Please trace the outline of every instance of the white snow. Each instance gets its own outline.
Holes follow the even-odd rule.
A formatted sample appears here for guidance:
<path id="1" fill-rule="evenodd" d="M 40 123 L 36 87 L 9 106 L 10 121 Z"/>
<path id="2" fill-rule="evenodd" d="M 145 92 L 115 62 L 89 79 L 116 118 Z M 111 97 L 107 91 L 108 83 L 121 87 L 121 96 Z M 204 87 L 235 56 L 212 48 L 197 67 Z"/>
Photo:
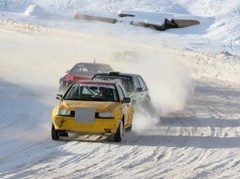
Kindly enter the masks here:
<path id="1" fill-rule="evenodd" d="M 239 28 L 240 16 L 240 2 L 227 0 L 198 0 L 194 1 L 188 0 L 147 0 L 104 0 L 100 1 L 80 0 L 60 0 L 56 1 L 46 0 L 0 0 L 0 114 L 0 178 L 178 178 L 238 178 L 240 171 L 239 165 L 240 159 L 240 90 L 240 32 Z M 74 135 L 60 141 L 52 141 L 50 136 L 51 120 L 51 110 L 59 102 L 54 98 L 58 90 L 58 82 L 60 77 L 77 62 L 92 62 L 95 58 L 97 62 L 109 63 L 114 69 L 125 72 L 140 73 L 147 82 L 156 112 L 137 111 L 135 114 L 133 132 L 125 132 L 124 141 L 120 143 L 111 142 L 102 137 L 91 135 L 78 136 Z M 144 21 L 162 24 L 165 18 L 195 19 L 200 21 L 199 25 L 176 29 L 169 29 L 161 32 L 141 27 L 131 26 L 128 22 L 135 21 Z M 114 16 L 120 21 L 115 24 L 82 20 L 74 20 L 75 12 L 82 12 L 95 15 Z M 126 50 L 138 52 L 140 58 L 117 62 L 110 59 L 112 53 Z M 137 16 L 123 18 L 117 17 L 118 12 L 126 12 Z"/>
<path id="2" fill-rule="evenodd" d="M 45 16 L 46 12 L 45 13 L 44 9 L 37 5 L 30 5 L 24 13 L 26 16 L 38 17 Z"/>

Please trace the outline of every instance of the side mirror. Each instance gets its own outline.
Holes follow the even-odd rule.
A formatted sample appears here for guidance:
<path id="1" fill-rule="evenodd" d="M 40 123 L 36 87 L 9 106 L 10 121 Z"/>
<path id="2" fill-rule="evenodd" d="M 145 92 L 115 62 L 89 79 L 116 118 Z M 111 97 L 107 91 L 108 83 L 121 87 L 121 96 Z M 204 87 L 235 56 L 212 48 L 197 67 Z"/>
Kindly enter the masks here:
<path id="1" fill-rule="evenodd" d="M 131 102 L 131 98 L 125 97 L 124 99 L 123 97 L 122 103 L 130 103 Z"/>
<path id="2" fill-rule="evenodd" d="M 61 100 L 62 100 L 63 96 L 62 94 L 57 94 L 56 99 Z"/>
<path id="3" fill-rule="evenodd" d="M 140 92 L 144 90 L 140 87 L 138 87 L 137 90 L 137 92 Z"/>

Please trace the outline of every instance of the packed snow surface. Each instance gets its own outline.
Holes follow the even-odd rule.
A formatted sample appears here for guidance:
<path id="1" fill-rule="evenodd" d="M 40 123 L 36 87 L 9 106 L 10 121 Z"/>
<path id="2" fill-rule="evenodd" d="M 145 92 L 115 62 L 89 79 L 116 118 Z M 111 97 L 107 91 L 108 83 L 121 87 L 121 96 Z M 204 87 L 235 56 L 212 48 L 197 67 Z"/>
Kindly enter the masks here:
<path id="1" fill-rule="evenodd" d="M 178 0 L 174 1 L 164 0 L 156 1 L 130 0 L 105 0 L 101 1 L 79 0 L 56 1 L 44 0 L 0 0 L 0 106 L 1 110 L 0 121 L 0 178 L 238 178 L 240 171 L 240 139 L 240 79 L 239 41 L 240 37 L 239 23 L 240 19 L 240 1 L 189 0 Z M 144 110 L 135 112 L 133 131 L 124 133 L 124 140 L 120 143 L 114 143 L 101 136 L 89 135 L 80 136 L 76 135 L 57 141 L 53 141 L 50 134 L 51 124 L 51 110 L 59 102 L 54 98 L 58 92 L 59 78 L 77 62 L 93 62 L 95 58 L 96 62 L 108 63 L 117 71 L 141 74 L 148 85 L 155 113 Z M 201 24 L 183 28 L 171 29 L 160 31 L 130 25 L 130 21 L 142 21 L 162 24 L 165 18 L 188 19 L 198 20 Z M 116 24 L 73 19 L 76 12 L 89 13 L 95 15 L 113 16 L 119 20 Z M 131 51 L 138 53 L 138 58 L 133 58 L 117 61 L 110 58 L 113 53 Z M 121 18 L 116 15 L 121 12 L 126 12 L 136 16 Z"/>

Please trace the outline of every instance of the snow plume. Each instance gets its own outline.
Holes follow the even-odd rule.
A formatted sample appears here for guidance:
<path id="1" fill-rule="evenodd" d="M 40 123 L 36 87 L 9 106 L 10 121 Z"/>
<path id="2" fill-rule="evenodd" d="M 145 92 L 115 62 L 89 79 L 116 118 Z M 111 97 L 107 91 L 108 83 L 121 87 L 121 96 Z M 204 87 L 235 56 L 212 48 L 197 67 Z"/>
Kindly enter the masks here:
<path id="1" fill-rule="evenodd" d="M 183 110 L 187 99 L 190 97 L 194 90 L 194 86 L 191 79 L 189 70 L 182 64 L 175 58 L 171 55 L 171 51 L 168 50 L 163 47 L 151 48 L 150 50 L 147 46 L 141 45 L 137 45 L 137 47 L 130 47 L 134 50 L 122 51 L 122 54 L 130 54 L 128 55 L 120 55 L 122 58 L 115 59 L 116 66 L 120 68 L 120 71 L 125 72 L 141 74 L 148 86 L 151 98 L 152 106 L 149 107 L 149 109 L 144 108 L 135 112 L 135 120 L 137 121 L 135 124 L 135 131 L 139 131 L 146 130 L 154 128 L 156 124 L 160 122 L 160 117 L 167 115 L 172 112 Z"/>
<path id="2" fill-rule="evenodd" d="M 173 59 L 169 53 L 169 55 L 165 53 L 162 52 L 158 53 L 153 53 L 154 55 L 149 56 L 148 60 L 144 65 L 147 69 L 144 75 L 149 85 L 151 98 L 153 104 L 156 109 L 157 114 L 162 116 L 175 111 L 182 110 L 188 97 L 192 94 L 193 90 L 193 85 L 187 68 L 180 63 Z M 147 62 L 151 59 L 152 63 Z"/>
<path id="3" fill-rule="evenodd" d="M 157 114 L 162 116 L 175 111 L 182 110 L 188 97 L 192 94 L 194 87 L 188 69 L 175 58 L 171 57 L 171 52 L 166 50 L 164 47 L 160 47 L 157 49 L 148 49 L 142 46 L 138 48 L 133 50 L 135 54 L 133 55 L 134 57 L 122 59 L 122 61 L 118 61 L 117 64 L 121 71 L 125 72 L 141 74 L 148 86 L 150 93 L 152 104 L 153 104 Z M 144 49 L 144 53 L 143 50 L 140 53 L 140 49 Z"/>
<path id="4" fill-rule="evenodd" d="M 160 119 L 158 115 L 153 112 L 151 112 L 142 108 L 135 110 L 135 112 L 133 122 L 133 131 L 143 134 L 142 132 L 146 131 L 151 130 L 157 127 L 160 122 Z"/>

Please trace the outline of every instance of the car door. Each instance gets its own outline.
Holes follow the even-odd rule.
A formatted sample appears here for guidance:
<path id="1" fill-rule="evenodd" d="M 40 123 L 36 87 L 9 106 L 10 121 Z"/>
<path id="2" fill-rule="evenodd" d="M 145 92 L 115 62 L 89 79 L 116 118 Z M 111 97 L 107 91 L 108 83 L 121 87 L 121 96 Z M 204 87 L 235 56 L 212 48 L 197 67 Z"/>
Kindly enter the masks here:
<path id="1" fill-rule="evenodd" d="M 147 86 L 145 82 L 141 76 L 139 76 L 137 77 L 139 82 L 142 89 L 141 94 L 141 98 L 142 102 L 148 101 L 150 97 L 149 98 L 149 94 Z"/>
<path id="2" fill-rule="evenodd" d="M 124 115 L 124 125 L 125 127 L 129 125 L 130 124 L 132 119 L 130 118 L 133 118 L 129 116 L 133 113 L 132 109 L 133 111 L 131 104 L 129 103 L 130 104 L 126 103 L 123 103 L 125 104 L 121 104 L 123 105 L 122 108 Z M 117 86 L 119 93 L 119 97 L 122 102 L 123 98 L 128 97 L 126 92 L 124 88 L 120 85 L 117 85 Z"/>
<path id="3" fill-rule="evenodd" d="M 139 79 L 142 79 L 138 76 L 134 76 L 133 79 L 134 79 L 135 93 L 135 99 L 136 103 L 141 103 L 144 99 L 144 95 L 146 90 L 146 86 L 142 85 L 142 81 Z"/>

